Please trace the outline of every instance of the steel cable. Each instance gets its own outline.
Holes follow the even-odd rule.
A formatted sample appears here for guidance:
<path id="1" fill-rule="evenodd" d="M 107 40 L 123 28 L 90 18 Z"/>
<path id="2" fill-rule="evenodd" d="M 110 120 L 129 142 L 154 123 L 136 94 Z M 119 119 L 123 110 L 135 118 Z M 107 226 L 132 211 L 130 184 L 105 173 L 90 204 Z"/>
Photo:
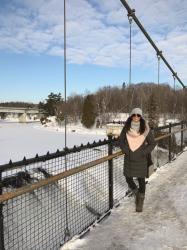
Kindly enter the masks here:
<path id="1" fill-rule="evenodd" d="M 64 101 L 65 105 L 64 114 L 65 134 L 64 133 L 65 145 L 65 151 L 67 148 L 67 110 L 66 103 L 67 105 L 66 88 L 67 73 L 66 68 L 67 68 L 66 65 L 67 61 L 66 54 L 66 0 L 64 0 Z M 64 234 L 64 240 L 65 242 L 69 240 L 70 234 L 69 228 L 68 225 L 68 202 L 67 191 L 67 187 L 68 183 L 67 182 L 67 178 L 65 178 L 65 201 L 66 203 L 65 210 L 66 226 Z M 65 154 L 65 171 L 67 171 L 67 154 Z"/>

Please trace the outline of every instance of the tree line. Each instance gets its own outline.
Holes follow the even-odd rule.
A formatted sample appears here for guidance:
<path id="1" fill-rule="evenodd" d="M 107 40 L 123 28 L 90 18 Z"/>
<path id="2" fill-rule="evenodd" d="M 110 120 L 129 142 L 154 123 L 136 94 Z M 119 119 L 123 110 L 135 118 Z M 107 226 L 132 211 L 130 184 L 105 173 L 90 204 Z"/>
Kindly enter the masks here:
<path id="1" fill-rule="evenodd" d="M 10 101 L 12 102 L 0 102 L 0 106 L 3 107 L 12 107 L 19 108 L 17 107 L 22 108 L 37 108 L 38 105 L 33 103 L 23 102 L 14 102 Z"/>
<path id="2" fill-rule="evenodd" d="M 175 90 L 167 84 L 162 84 L 158 85 L 154 83 L 146 83 L 132 84 L 128 87 L 124 82 L 121 87 L 116 87 L 106 86 L 99 89 L 94 93 L 83 95 L 72 95 L 67 98 L 66 105 L 63 99 L 61 93 L 56 94 L 54 93 L 50 93 L 45 101 L 39 103 L 38 107 L 45 111 L 46 116 L 55 115 L 58 122 L 62 124 L 66 116 L 68 122 L 74 122 L 81 121 L 84 126 L 88 128 L 92 127 L 96 122 L 96 125 L 101 126 L 111 121 L 111 114 L 126 113 L 130 112 L 131 109 L 135 107 L 140 107 L 144 111 L 151 126 L 158 126 L 158 118 L 161 116 L 168 116 L 171 118 L 175 117 L 181 120 L 187 120 L 187 94 L 186 90 L 179 89 Z"/>

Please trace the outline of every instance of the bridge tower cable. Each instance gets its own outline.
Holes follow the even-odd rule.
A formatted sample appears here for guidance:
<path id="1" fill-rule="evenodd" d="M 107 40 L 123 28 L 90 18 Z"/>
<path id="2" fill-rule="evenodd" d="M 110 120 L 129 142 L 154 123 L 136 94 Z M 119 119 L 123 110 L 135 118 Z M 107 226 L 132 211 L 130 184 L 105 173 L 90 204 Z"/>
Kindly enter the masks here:
<path id="1" fill-rule="evenodd" d="M 65 132 L 64 136 L 65 142 L 65 151 L 67 150 L 67 104 L 67 96 L 66 92 L 67 88 L 67 64 L 66 47 L 66 10 L 66 0 L 64 0 L 64 104 L 65 102 L 64 116 Z M 64 234 L 64 242 L 68 241 L 70 237 L 70 233 L 68 225 L 68 196 L 67 187 L 68 183 L 67 182 L 67 178 L 65 178 L 65 203 L 66 201 L 65 212 L 66 226 Z M 66 172 L 67 170 L 67 156 L 65 152 L 65 170 Z"/>
<path id="2" fill-rule="evenodd" d="M 157 79 L 158 86 L 159 88 L 160 80 L 160 53 L 162 53 L 161 50 L 159 54 L 157 53 L 158 66 L 158 70 Z"/>
<path id="3" fill-rule="evenodd" d="M 133 19 L 131 15 L 131 14 L 128 13 L 129 26 L 129 87 L 131 90 L 132 82 L 132 25 Z M 129 113 L 131 112 L 133 101 L 134 92 L 134 88 L 133 88 L 131 97 L 129 109 Z"/>
<path id="4" fill-rule="evenodd" d="M 175 115 L 177 103 L 176 92 L 176 85 L 175 87 L 176 83 L 175 85 L 176 78 L 174 74 L 173 76 L 173 82 L 174 96 L 174 104 L 173 113 L 174 123 L 175 121 Z"/>
<path id="5" fill-rule="evenodd" d="M 160 55 L 160 57 L 166 65 L 168 68 L 176 78 L 182 86 L 183 88 L 187 88 L 186 87 L 176 73 L 165 58 L 153 41 L 143 26 L 138 19 L 135 14 L 135 11 L 132 9 L 131 9 L 126 0 L 120 0 L 122 4 L 126 9 L 128 13 L 133 19 L 138 26 L 141 30 L 150 43 L 154 49 L 155 49 L 156 53 Z"/>
<path id="6" fill-rule="evenodd" d="M 159 109 L 160 107 L 160 89 L 159 91 L 160 87 L 160 54 L 162 53 L 160 50 L 160 53 L 157 53 L 157 65 L 158 63 L 157 70 L 157 77 L 158 91 L 157 98 L 158 104 Z"/>
<path id="7" fill-rule="evenodd" d="M 133 19 L 131 15 L 128 14 L 127 17 L 128 15 L 129 25 L 129 86 L 130 86 L 132 82 L 131 82 L 132 66 L 132 23 Z"/>

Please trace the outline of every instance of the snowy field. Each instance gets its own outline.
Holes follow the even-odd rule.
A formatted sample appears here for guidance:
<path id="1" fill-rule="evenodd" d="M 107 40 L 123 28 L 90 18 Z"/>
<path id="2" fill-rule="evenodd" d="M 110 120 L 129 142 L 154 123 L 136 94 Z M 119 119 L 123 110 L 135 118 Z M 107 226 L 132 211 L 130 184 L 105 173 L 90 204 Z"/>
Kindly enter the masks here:
<path id="1" fill-rule="evenodd" d="M 39 123 L 29 123 L 23 124 L 14 122 L 0 121 L 0 141 L 1 145 L 0 156 L 0 165 L 8 163 L 10 159 L 13 161 L 17 161 L 22 160 L 24 156 L 27 158 L 32 158 L 37 154 L 42 155 L 47 153 L 47 151 L 51 152 L 55 152 L 57 149 L 62 150 L 64 147 L 64 129 L 60 129 L 53 127 L 44 127 Z M 84 144 L 106 138 L 106 133 L 105 129 L 97 129 L 90 130 L 84 129 L 80 126 L 72 126 L 68 127 L 67 134 L 67 146 L 72 147 L 75 145 L 79 146 L 82 142 Z"/>
<path id="2" fill-rule="evenodd" d="M 119 207 L 112 210 L 112 214 L 103 222 L 91 228 L 91 232 L 82 239 L 76 239 L 76 237 L 61 248 L 61 250 L 187 250 L 187 216 L 186 212 L 187 204 L 187 173 L 186 169 L 187 165 L 187 150 L 174 161 L 159 169 L 156 173 L 152 175 L 147 186 L 146 198 L 145 200 L 144 211 L 141 213 L 135 213 L 135 206 L 133 198 L 125 198 Z"/>

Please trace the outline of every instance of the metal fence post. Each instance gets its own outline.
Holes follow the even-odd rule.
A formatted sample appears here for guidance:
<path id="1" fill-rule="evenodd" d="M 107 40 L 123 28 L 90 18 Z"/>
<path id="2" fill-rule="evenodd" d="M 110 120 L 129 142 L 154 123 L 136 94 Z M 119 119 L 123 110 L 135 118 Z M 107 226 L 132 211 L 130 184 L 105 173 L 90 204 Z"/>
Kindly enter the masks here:
<path id="1" fill-rule="evenodd" d="M 169 152 L 169 163 L 171 160 L 171 134 L 168 138 Z M 171 123 L 169 123 L 169 133 L 171 133 Z"/>
<path id="2" fill-rule="evenodd" d="M 108 165 L 109 181 L 109 209 L 112 209 L 113 207 L 113 159 L 109 160 L 108 161 Z M 111 155 L 113 150 L 113 146 L 111 140 L 112 140 L 112 136 L 108 136 L 109 141 L 108 148 L 108 155 Z"/>
<path id="3" fill-rule="evenodd" d="M 183 131 L 181 131 L 181 153 L 183 150 Z M 185 122 L 181 121 L 181 129 L 185 128 L 184 127 L 184 123 Z"/>
<path id="4" fill-rule="evenodd" d="M 3 221 L 4 223 L 3 210 L 3 203 L 0 203 L 0 248 L 1 250 L 5 250 L 4 243 L 4 225 Z M 2 173 L 0 170 L 0 183 L 2 179 Z M 0 195 L 2 195 L 2 187 L 0 187 Z"/>

